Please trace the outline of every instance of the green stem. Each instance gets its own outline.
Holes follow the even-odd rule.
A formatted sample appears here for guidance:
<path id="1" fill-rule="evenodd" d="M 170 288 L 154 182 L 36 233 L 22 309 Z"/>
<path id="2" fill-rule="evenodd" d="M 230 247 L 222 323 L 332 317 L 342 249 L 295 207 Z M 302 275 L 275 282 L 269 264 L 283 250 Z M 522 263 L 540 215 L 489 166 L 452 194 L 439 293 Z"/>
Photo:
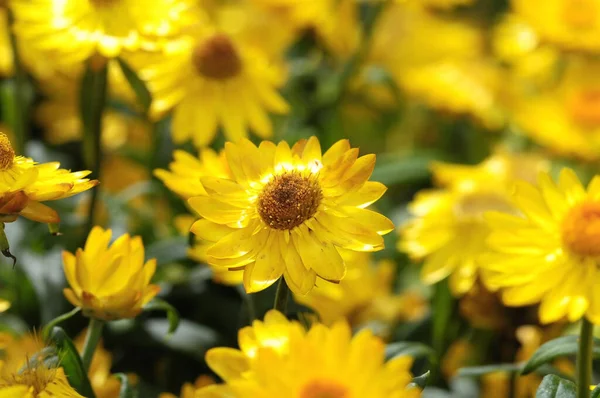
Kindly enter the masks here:
<path id="1" fill-rule="evenodd" d="M 103 321 L 91 317 L 88 328 L 81 356 L 83 365 L 86 372 L 89 370 L 96 348 L 100 340 L 104 323 Z"/>
<path id="2" fill-rule="evenodd" d="M 80 108 L 83 125 L 84 138 L 83 147 L 84 160 L 87 168 L 92 171 L 92 177 L 98 179 L 100 174 L 102 155 L 101 137 L 103 113 L 106 105 L 107 95 L 107 61 L 105 60 L 92 57 L 89 61 L 82 81 L 80 95 Z M 85 237 L 94 225 L 94 215 L 99 193 L 99 188 L 91 189 L 91 197 L 89 205 Z"/>
<path id="3" fill-rule="evenodd" d="M 581 323 L 581 329 L 579 339 L 579 348 L 576 361 L 577 367 L 577 398 L 590 398 L 590 391 L 592 368 L 593 329 L 593 325 L 583 316 Z"/>
<path id="4" fill-rule="evenodd" d="M 290 291 L 283 277 L 281 277 L 278 284 L 276 294 L 275 296 L 274 309 L 280 312 L 285 315 L 286 313 L 289 294 Z"/>
<path id="5" fill-rule="evenodd" d="M 15 138 L 16 153 L 20 154 L 25 154 L 25 146 L 28 137 L 27 112 L 28 107 L 26 95 L 27 91 L 27 75 L 22 65 L 15 35 L 11 28 L 9 29 L 10 41 L 13 56 L 14 78 L 13 77 L 14 84 L 12 92 L 12 96 L 13 114 L 10 119 L 12 121 L 11 125 Z M 9 26 L 12 26 L 13 17 L 11 11 L 9 14 Z"/>

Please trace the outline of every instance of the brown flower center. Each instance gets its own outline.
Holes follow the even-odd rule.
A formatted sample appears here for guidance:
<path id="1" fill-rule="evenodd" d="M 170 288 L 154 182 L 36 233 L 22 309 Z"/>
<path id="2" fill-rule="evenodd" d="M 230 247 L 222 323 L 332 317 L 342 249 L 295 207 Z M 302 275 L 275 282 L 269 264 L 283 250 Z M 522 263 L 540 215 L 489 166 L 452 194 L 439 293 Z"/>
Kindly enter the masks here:
<path id="1" fill-rule="evenodd" d="M 563 3 L 562 18 L 566 25 L 575 30 L 584 30 L 591 29 L 596 25 L 597 21 L 598 8 L 594 0 L 568 0 Z"/>
<path id="2" fill-rule="evenodd" d="M 13 163 L 15 156 L 15 152 L 8 138 L 5 134 L 0 132 L 0 170 L 5 170 L 11 167 Z"/>
<path id="3" fill-rule="evenodd" d="M 300 396 L 302 398 L 347 398 L 349 395 L 346 387 L 340 385 L 334 382 L 325 380 L 316 380 L 306 385 L 302 390 Z"/>
<path id="4" fill-rule="evenodd" d="M 585 202 L 575 207 L 567 213 L 562 224 L 562 239 L 563 243 L 572 253 L 582 256 L 600 256 L 600 202 Z"/>
<path id="5" fill-rule="evenodd" d="M 600 126 L 600 89 L 591 89 L 579 92 L 569 97 L 567 104 L 567 108 L 572 118 L 575 122 L 585 126 L 592 127 Z"/>
<path id="6" fill-rule="evenodd" d="M 257 210 L 264 222 L 272 228 L 282 230 L 290 230 L 314 216 L 322 199 L 322 191 L 317 181 L 314 177 L 306 177 L 297 172 L 292 171 L 279 175 L 275 175 L 265 186 L 259 196 Z"/>
<path id="7" fill-rule="evenodd" d="M 199 43 L 194 49 L 192 55 L 192 62 L 197 71 L 206 78 L 214 80 L 226 80 L 237 76 L 240 72 L 242 68 L 242 62 L 238 53 L 234 45 L 227 35 L 223 34 L 217 34 Z"/>

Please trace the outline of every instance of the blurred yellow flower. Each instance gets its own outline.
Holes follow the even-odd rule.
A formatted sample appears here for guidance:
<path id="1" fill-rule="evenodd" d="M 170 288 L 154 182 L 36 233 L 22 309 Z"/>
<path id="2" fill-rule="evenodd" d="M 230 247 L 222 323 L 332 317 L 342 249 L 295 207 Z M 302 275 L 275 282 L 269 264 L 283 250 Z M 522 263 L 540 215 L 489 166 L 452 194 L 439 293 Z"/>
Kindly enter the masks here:
<path id="1" fill-rule="evenodd" d="M 421 395 L 420 389 L 408 387 L 412 379 L 410 372 L 412 357 L 397 357 L 385 363 L 385 343 L 367 330 L 363 330 L 352 338 L 350 326 L 342 321 L 329 328 L 320 324 L 313 325 L 309 331 L 305 331 L 298 323 L 287 321 L 288 326 L 284 350 L 281 345 L 282 340 L 276 338 L 273 345 L 269 339 L 263 340 L 261 345 L 248 356 L 247 351 L 221 348 L 210 350 L 207 354 L 207 361 L 210 367 L 223 378 L 226 384 L 206 387 L 197 391 L 196 398 L 237 397 L 261 396 L 276 397 L 292 396 L 297 397 L 333 397 L 352 396 L 368 398 L 415 398 Z M 270 316 L 280 318 L 281 325 L 285 325 L 282 314 L 271 311 Z M 264 333 L 265 329 L 255 327 L 255 331 Z M 214 356 L 214 350 L 219 350 L 220 355 Z M 244 345 L 240 335 L 240 346 Z"/>
<path id="2" fill-rule="evenodd" d="M 453 342 L 445 353 L 440 365 L 442 374 L 446 380 L 450 380 L 456 375 L 460 368 L 468 366 L 472 360 L 475 348 L 470 342 L 465 339 L 461 339 Z M 482 395 L 482 397 L 487 398 L 487 395 Z"/>
<path id="3" fill-rule="evenodd" d="M 195 380 L 194 384 L 186 383 L 182 386 L 179 398 L 195 398 L 195 391 L 203 387 L 215 384 L 215 380 L 211 377 L 206 375 L 201 375 Z M 169 393 L 161 393 L 158 398 L 177 398 L 177 396 L 173 394 Z"/>
<path id="4" fill-rule="evenodd" d="M 508 315 L 506 312 L 506 307 L 504 307 L 498 294 L 490 292 L 481 283 L 477 283 L 459 300 L 459 309 L 461 316 L 467 320 L 471 326 L 481 329 L 501 330 L 508 325 Z"/>
<path id="5" fill-rule="evenodd" d="M 559 84 L 537 90 L 532 93 L 525 88 L 518 92 L 509 100 L 513 118 L 516 125 L 526 134 L 542 145 L 558 153 L 590 160 L 600 159 L 600 61 L 571 57 L 566 64 L 566 69 Z"/>
<path id="6" fill-rule="evenodd" d="M 146 81 L 153 98 L 150 113 L 153 118 L 158 119 L 174 107 L 172 134 L 175 143 L 182 143 L 191 139 L 198 148 L 211 144 L 220 126 L 228 140 L 237 141 L 247 136 L 250 129 L 263 139 L 272 136 L 272 124 L 268 113 L 288 113 L 288 106 L 277 90 L 285 82 L 285 73 L 279 61 L 262 49 L 244 41 L 240 33 L 232 34 L 213 28 L 207 27 L 196 35 L 183 38 L 165 55 L 157 54 L 132 58 L 133 65 L 139 65 L 140 77 Z"/>
<path id="7" fill-rule="evenodd" d="M 86 316 L 104 320 L 111 320 L 134 317 L 141 312 L 143 306 L 151 300 L 159 291 L 159 287 L 149 283 L 156 269 L 156 260 L 152 259 L 144 264 L 144 248 L 140 237 L 131 237 L 127 234 L 121 236 L 108 247 L 113 232 L 97 226 L 92 229 L 87 239 L 84 249 L 78 249 L 75 255 L 67 251 L 63 252 L 64 271 L 70 287 L 64 289 L 65 296 L 74 306 L 81 307 Z"/>
<path id="8" fill-rule="evenodd" d="M 383 249 L 383 235 L 393 230 L 393 223 L 381 214 L 364 208 L 380 198 L 387 188 L 381 183 L 368 181 L 375 165 L 375 155 L 358 156 L 359 148 L 351 148 L 348 140 L 337 141 L 323 156 L 317 137 L 297 142 L 291 149 L 286 142 L 274 143 L 265 140 L 257 147 L 246 139 L 237 144 L 225 143 L 225 154 L 234 179 L 204 177 L 200 180 L 208 195 L 192 197 L 188 202 L 192 209 L 203 218 L 192 225 L 192 232 L 202 239 L 216 243 L 207 249 L 207 261 L 211 264 L 228 268 L 244 268 L 244 285 L 248 293 L 264 290 L 282 276 L 295 294 L 305 294 L 314 287 L 317 276 L 329 282 L 339 282 L 346 275 L 346 266 L 337 248 L 359 251 L 377 251 Z"/>
<path id="9" fill-rule="evenodd" d="M 513 10 L 531 24 L 545 40 L 555 43 L 567 49 L 595 52 L 600 51 L 600 1 L 596 0 L 547 0 L 543 1 L 521 0 L 512 0 Z"/>
<path id="10" fill-rule="evenodd" d="M 586 190 L 572 169 L 563 169 L 556 185 L 547 173 L 540 174 L 537 186 L 522 182 L 517 184 L 513 199 L 520 213 L 515 214 L 488 213 L 486 217 L 492 230 L 486 243 L 492 251 L 481 256 L 481 264 L 485 271 L 482 275 L 488 287 L 495 290 L 501 288 L 504 303 L 509 306 L 520 306 L 540 303 L 539 314 L 541 323 L 555 322 L 566 316 L 571 323 L 585 316 L 594 323 L 600 323 L 600 293 L 596 287 L 600 280 L 597 264 L 597 259 L 600 254 L 600 235 L 598 231 L 600 215 L 600 176 L 595 177 Z"/>
<path id="11" fill-rule="evenodd" d="M 47 223 L 57 223 L 60 219 L 56 211 L 40 202 L 61 199 L 72 196 L 87 190 L 98 184 L 98 180 L 91 180 L 84 178 L 91 173 L 87 171 L 73 172 L 59 168 L 59 162 L 40 164 L 35 163 L 32 159 L 20 156 L 16 156 L 10 142 L 4 133 L 0 133 L 0 221 L 5 222 L 11 222 L 16 220 L 19 215 L 35 221 Z"/>
<path id="12" fill-rule="evenodd" d="M 108 58 L 116 57 L 126 50 L 132 51 L 141 50 L 152 51 L 160 49 L 165 40 L 176 37 L 184 29 L 197 21 L 192 0 L 152 0 L 141 2 L 137 0 L 11 0 L 11 5 L 15 18 L 14 30 L 21 40 L 33 43 L 41 51 L 53 54 L 60 54 L 60 63 L 77 63 L 85 60 L 97 53 Z"/>
<path id="13" fill-rule="evenodd" d="M 464 6 L 473 4 L 476 0 L 416 0 L 421 2 L 423 5 L 440 9 L 450 9 L 457 6 Z M 400 2 L 407 0 L 396 0 Z"/>
<path id="14" fill-rule="evenodd" d="M 414 320 L 423 317 L 429 308 L 424 298 L 414 291 L 396 295 L 393 290 L 393 282 L 396 275 L 396 266 L 391 260 L 382 260 L 375 264 L 370 253 L 364 253 L 341 250 L 340 253 L 344 259 L 347 267 L 347 274 L 339 284 L 323 283 L 317 282 L 315 288 L 305 296 L 296 295 L 295 299 L 298 303 L 308 306 L 316 311 L 322 323 L 330 325 L 337 321 L 346 320 L 353 326 L 360 326 L 370 322 L 380 322 L 386 328 L 401 320 Z"/>
<path id="15" fill-rule="evenodd" d="M 456 165 L 436 163 L 432 166 L 434 178 L 441 189 L 420 191 L 408 208 L 414 218 L 401 227 L 401 238 L 398 243 L 398 249 L 409 254 L 415 260 L 424 259 L 421 275 L 423 281 L 428 284 L 434 284 L 449 276 L 449 283 L 453 294 L 457 296 L 463 295 L 471 289 L 478 277 L 480 264 L 479 257 L 486 249 L 485 242 L 489 229 L 482 215 L 487 211 L 494 210 L 511 213 L 516 211 L 513 206 L 509 195 L 514 182 L 521 179 L 532 181 L 537 172 L 548 168 L 548 163 L 535 155 L 513 155 L 498 153 L 476 166 Z"/>

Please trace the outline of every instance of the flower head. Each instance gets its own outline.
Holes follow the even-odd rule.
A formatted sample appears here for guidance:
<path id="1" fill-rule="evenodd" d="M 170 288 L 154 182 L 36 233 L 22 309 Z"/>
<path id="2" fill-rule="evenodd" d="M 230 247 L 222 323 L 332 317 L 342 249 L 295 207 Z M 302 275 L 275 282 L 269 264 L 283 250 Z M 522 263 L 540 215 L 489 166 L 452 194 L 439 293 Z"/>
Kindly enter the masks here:
<path id="1" fill-rule="evenodd" d="M 66 198 L 82 192 L 91 188 L 98 184 L 98 181 L 85 178 L 91 172 L 87 171 L 73 172 L 59 168 L 59 162 L 40 164 L 35 163 L 32 159 L 16 155 L 11 143 L 4 133 L 0 133 L 0 217 L 2 222 L 12 222 L 20 215 L 35 221 L 47 223 L 57 223 L 60 219 L 56 211 L 42 204 L 41 202 Z"/>
<path id="2" fill-rule="evenodd" d="M 67 251 L 63 252 L 64 271 L 70 287 L 64 290 L 65 297 L 75 306 L 81 307 L 86 316 L 106 320 L 110 320 L 135 317 L 142 309 L 159 291 L 159 287 L 149 283 L 156 269 L 156 260 L 152 259 L 144 263 L 144 248 L 140 237 L 131 237 L 127 234 L 123 235 L 108 246 L 113 232 L 97 226 L 92 229 L 87 239 L 84 249 L 78 249 L 75 255 Z"/>
<path id="3" fill-rule="evenodd" d="M 383 248 L 383 235 L 393 230 L 393 224 L 386 217 L 364 208 L 382 196 L 386 188 L 380 183 L 368 181 L 375 164 L 375 155 L 358 156 L 358 149 L 351 148 L 347 140 L 339 141 L 322 156 L 319 141 L 314 137 L 299 142 L 291 148 L 284 141 L 277 144 L 265 140 L 258 148 L 248 140 L 226 144 L 225 154 L 233 179 L 202 177 L 201 182 L 208 195 L 192 197 L 188 202 L 192 209 L 203 218 L 195 223 L 190 230 L 202 239 L 215 242 L 206 252 L 208 263 L 236 270 L 244 267 L 244 286 L 248 292 L 260 291 L 271 285 L 283 275 L 293 292 L 305 295 L 315 284 L 317 276 L 324 280 L 337 282 L 343 279 L 347 268 L 337 248 L 359 251 L 377 251 Z"/>
<path id="4" fill-rule="evenodd" d="M 539 314 L 542 323 L 550 323 L 565 317 L 574 322 L 584 316 L 596 323 L 600 323 L 600 294 L 596 288 L 600 280 L 598 261 L 600 254 L 600 177 L 596 176 L 585 190 L 573 171 L 563 168 L 557 184 L 545 173 L 540 174 L 537 186 L 519 182 L 514 195 L 514 201 L 519 211 L 516 215 L 489 213 L 487 217 L 491 231 L 487 242 L 491 251 L 482 256 L 481 262 L 485 270 L 483 277 L 488 287 L 494 289 L 502 288 L 502 297 L 505 305 L 518 306 L 540 303 Z"/>
<path id="5" fill-rule="evenodd" d="M 212 397 L 285 396 L 304 398 L 321 397 L 408 398 L 420 396 L 420 389 L 408 387 L 412 377 L 409 371 L 413 360 L 408 357 L 398 357 L 385 363 L 385 343 L 366 329 L 352 337 L 349 325 L 343 322 L 337 323 L 329 328 L 320 324 L 314 324 L 308 332 L 296 322 L 287 321 L 280 313 L 272 311 L 266 315 L 277 319 L 278 330 L 259 323 L 252 327 L 256 330 L 255 350 L 249 351 L 243 348 L 244 343 L 240 334 L 241 351 L 228 348 L 216 348 L 207 352 L 207 361 L 210 367 L 225 380 L 226 384 L 221 386 L 209 386 L 196 392 L 196 398 Z M 270 330 L 284 331 L 285 338 L 273 340 L 267 337 Z"/>

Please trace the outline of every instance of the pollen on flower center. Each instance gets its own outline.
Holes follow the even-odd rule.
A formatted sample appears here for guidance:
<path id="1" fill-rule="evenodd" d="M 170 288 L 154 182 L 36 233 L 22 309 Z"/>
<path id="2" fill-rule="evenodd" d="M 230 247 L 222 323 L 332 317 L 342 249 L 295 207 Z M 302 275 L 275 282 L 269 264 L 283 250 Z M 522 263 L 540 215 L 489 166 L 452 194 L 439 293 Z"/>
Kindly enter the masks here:
<path id="1" fill-rule="evenodd" d="M 316 380 L 307 385 L 303 388 L 299 398 L 346 398 L 349 396 L 347 388 L 336 383 L 329 381 Z"/>
<path id="2" fill-rule="evenodd" d="M 290 230 L 314 216 L 321 202 L 323 194 L 318 182 L 313 178 L 304 176 L 297 172 L 294 171 L 274 176 L 264 187 L 258 198 L 257 205 L 258 212 L 264 222 L 272 228 L 282 230 Z"/>
<path id="3" fill-rule="evenodd" d="M 232 42 L 228 36 L 224 34 L 217 34 L 199 43 L 194 49 L 192 55 L 192 62 L 197 71 L 206 78 L 216 80 L 226 80 L 238 75 L 242 68 L 242 62 L 238 53 Z"/>
<path id="4" fill-rule="evenodd" d="M 563 220 L 562 229 L 562 239 L 564 244 L 572 253 L 582 256 L 600 256 L 600 202 L 587 202 L 577 206 L 570 211 Z"/>
<path id="5" fill-rule="evenodd" d="M 578 93 L 570 97 L 567 106 L 569 113 L 575 122 L 592 127 L 600 125 L 600 88 L 590 89 Z"/>
<path id="6" fill-rule="evenodd" d="M 0 170 L 4 170 L 9 168 L 12 166 L 15 156 L 15 152 L 8 138 L 5 134 L 0 132 Z"/>
<path id="7" fill-rule="evenodd" d="M 44 391 L 49 383 L 55 378 L 56 370 L 53 368 L 49 368 L 41 364 L 34 366 L 28 361 L 25 369 L 14 376 L 14 383 L 19 384 L 26 385 L 33 388 L 35 395 L 36 396 Z"/>

